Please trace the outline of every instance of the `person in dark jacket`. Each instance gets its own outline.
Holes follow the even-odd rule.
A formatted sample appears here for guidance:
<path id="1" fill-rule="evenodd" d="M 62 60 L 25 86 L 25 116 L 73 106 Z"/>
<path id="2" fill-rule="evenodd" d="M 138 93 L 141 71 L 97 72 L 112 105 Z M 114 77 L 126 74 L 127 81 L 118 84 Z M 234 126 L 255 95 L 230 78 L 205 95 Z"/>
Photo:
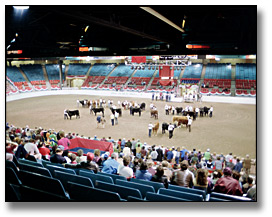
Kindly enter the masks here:
<path id="1" fill-rule="evenodd" d="M 163 157 L 163 152 L 160 146 L 158 146 L 160 147 L 156 150 L 158 154 L 157 158 L 158 159 L 156 160 L 161 162 Z"/>
<path id="2" fill-rule="evenodd" d="M 156 171 L 155 175 L 152 176 L 151 181 L 163 183 L 166 189 L 167 187 L 168 189 L 168 183 L 167 176 L 164 175 L 164 170 L 162 166 L 158 166 L 156 170 Z"/>
<path id="3" fill-rule="evenodd" d="M 57 148 L 56 151 L 57 152 L 50 157 L 50 161 L 53 163 L 61 163 L 59 164 L 67 163 L 66 159 L 62 156 L 63 152 L 64 151 L 60 148 Z"/>

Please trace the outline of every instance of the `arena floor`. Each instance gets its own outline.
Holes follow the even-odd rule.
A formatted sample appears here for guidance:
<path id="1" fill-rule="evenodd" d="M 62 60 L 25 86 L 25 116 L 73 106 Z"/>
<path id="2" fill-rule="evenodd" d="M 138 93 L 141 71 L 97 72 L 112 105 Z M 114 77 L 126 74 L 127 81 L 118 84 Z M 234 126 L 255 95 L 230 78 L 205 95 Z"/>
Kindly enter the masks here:
<path id="1" fill-rule="evenodd" d="M 256 105 L 221 103 L 216 103 L 198 102 L 194 105 L 200 107 L 213 105 L 214 109 L 213 118 L 205 117 L 198 118 L 193 122 L 191 133 L 184 127 L 178 128 L 174 130 L 174 135 L 172 139 L 168 139 L 168 131 L 163 135 L 161 131 L 161 124 L 164 122 L 171 122 L 173 115 L 165 115 L 164 107 L 167 102 L 157 101 L 153 102 L 158 107 L 160 128 L 157 136 L 148 137 L 148 126 L 149 122 L 154 123 L 158 121 L 150 117 L 149 106 L 152 100 L 118 97 L 103 97 L 103 99 L 112 99 L 115 105 L 118 100 L 138 101 L 137 103 L 146 102 L 146 111 L 143 112 L 141 117 L 136 113 L 134 117 L 129 114 L 129 110 L 123 110 L 123 115 L 119 119 L 119 124 L 111 127 L 110 116 L 111 112 L 107 107 L 105 111 L 106 124 L 105 129 L 97 128 L 96 117 L 90 113 L 88 108 L 79 107 L 81 119 L 64 120 L 63 115 L 64 109 L 77 109 L 76 99 L 99 99 L 100 97 L 81 95 L 59 95 L 55 96 L 46 96 L 29 98 L 7 102 L 6 105 L 6 121 L 12 125 L 23 127 L 28 124 L 30 128 L 41 127 L 48 129 L 63 130 L 67 133 L 69 132 L 92 137 L 95 135 L 99 138 L 111 136 L 115 140 L 124 138 L 129 139 L 133 138 L 138 139 L 150 145 L 154 144 L 159 145 L 180 147 L 184 146 L 191 151 L 194 148 L 204 151 L 208 148 L 213 152 L 226 154 L 231 152 L 235 155 L 243 157 L 247 154 L 252 158 L 256 158 Z M 176 106 L 185 107 L 189 103 L 167 103 Z"/>

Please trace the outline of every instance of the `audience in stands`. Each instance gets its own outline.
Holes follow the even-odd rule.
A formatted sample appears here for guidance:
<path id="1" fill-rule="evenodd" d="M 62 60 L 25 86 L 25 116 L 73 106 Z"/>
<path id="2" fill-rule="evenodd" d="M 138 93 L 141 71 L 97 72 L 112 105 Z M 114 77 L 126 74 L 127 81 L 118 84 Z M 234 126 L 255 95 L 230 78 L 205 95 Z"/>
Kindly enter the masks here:
<path id="1" fill-rule="evenodd" d="M 119 168 L 119 163 L 117 162 L 118 158 L 118 154 L 114 152 L 114 153 L 111 154 L 111 158 L 106 160 L 103 164 L 102 172 L 108 173 L 111 174 L 117 174 L 118 166 Z"/>
<path id="2" fill-rule="evenodd" d="M 147 167 L 147 165 L 145 161 L 142 161 L 142 162 L 139 169 L 137 170 L 136 171 L 136 175 L 135 173 L 136 179 L 138 179 L 146 180 L 150 181 L 152 177 L 152 174 L 148 172 Z"/>
<path id="3" fill-rule="evenodd" d="M 177 185 L 185 187 L 190 187 L 191 189 L 193 185 L 193 181 L 194 177 L 193 173 L 188 170 L 188 162 L 187 160 L 183 160 L 180 165 L 181 169 L 175 174 L 174 181 Z"/>
<path id="4" fill-rule="evenodd" d="M 63 152 L 64 151 L 60 148 L 57 148 L 56 151 L 57 152 L 50 157 L 50 161 L 53 163 L 61 163 L 59 164 L 67 163 L 66 159 L 62 156 Z"/>

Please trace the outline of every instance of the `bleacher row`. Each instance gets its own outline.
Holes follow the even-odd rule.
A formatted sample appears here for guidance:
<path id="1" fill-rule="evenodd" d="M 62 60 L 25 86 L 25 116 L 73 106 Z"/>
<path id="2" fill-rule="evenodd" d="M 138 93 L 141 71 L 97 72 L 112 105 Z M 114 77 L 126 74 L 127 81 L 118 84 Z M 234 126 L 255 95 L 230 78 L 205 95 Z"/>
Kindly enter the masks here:
<path id="1" fill-rule="evenodd" d="M 146 67 L 144 70 L 140 69 L 134 69 L 124 64 L 109 63 L 82 64 L 70 63 L 67 72 L 67 76 L 78 76 L 86 78 L 81 88 L 86 89 L 115 90 L 140 91 L 146 91 L 151 92 L 155 91 L 159 92 L 164 91 L 174 91 L 172 86 L 162 87 L 159 83 L 159 72 L 158 68 Z M 30 64 L 26 65 L 22 65 L 18 68 L 14 66 L 10 67 L 7 67 L 7 76 L 10 80 L 12 85 L 20 92 L 27 92 L 35 90 L 47 90 L 46 81 L 42 66 L 38 64 Z M 229 93 L 223 92 L 221 89 L 231 89 L 231 64 L 211 64 L 207 64 L 203 83 L 209 86 L 209 91 L 202 89 L 200 93 L 221 94 L 229 95 Z M 256 92 L 256 64 L 236 64 L 236 95 L 254 95 Z M 186 67 L 181 78 L 180 75 L 183 67 L 174 67 L 174 78 L 173 80 L 175 87 L 179 79 L 181 84 L 194 84 L 199 85 L 203 68 L 203 64 L 193 64 Z M 60 89 L 59 72 L 59 64 L 45 64 L 45 68 L 51 89 L 56 90 Z M 23 71 L 31 84 L 30 86 L 20 71 Z M 63 65 L 62 69 L 64 81 L 65 81 L 64 74 L 66 67 Z M 216 86 L 220 89 L 213 88 Z"/>
<path id="2" fill-rule="evenodd" d="M 208 201 L 251 201 L 251 199 L 243 197 L 229 195 L 217 193 L 206 194 L 206 190 L 187 188 L 170 184 L 167 190 L 162 183 L 135 179 L 128 181 L 125 177 L 117 175 L 99 172 L 95 174 L 90 170 L 75 168 L 66 168 L 61 164 L 55 164 L 44 160 L 40 163 L 23 159 L 20 159 L 16 166 L 15 162 L 6 160 L 6 201 L 58 201 L 131 201 L 135 202 L 142 201 L 166 201 L 170 202 L 177 201 L 197 201 L 201 202 Z"/>

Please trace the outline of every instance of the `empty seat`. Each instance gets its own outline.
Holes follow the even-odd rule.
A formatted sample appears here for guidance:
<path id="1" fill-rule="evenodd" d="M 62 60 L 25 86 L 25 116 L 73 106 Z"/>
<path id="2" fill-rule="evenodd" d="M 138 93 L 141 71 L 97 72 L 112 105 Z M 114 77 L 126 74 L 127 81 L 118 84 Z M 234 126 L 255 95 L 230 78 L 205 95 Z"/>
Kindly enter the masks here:
<path id="1" fill-rule="evenodd" d="M 115 184 L 105 183 L 107 182 L 96 181 L 95 186 L 97 188 L 109 191 L 111 191 L 115 192 L 119 194 L 121 198 L 126 199 L 127 199 L 128 196 L 132 196 L 138 198 L 142 198 L 142 196 L 139 190 L 128 187 L 123 186 Z"/>
<path id="2" fill-rule="evenodd" d="M 117 179 L 127 181 L 126 177 L 118 175 L 105 173 L 101 172 L 96 173 L 98 174 L 108 176 L 112 178 L 115 184 L 116 184 L 116 181 Z"/>
<path id="3" fill-rule="evenodd" d="M 56 170 L 55 173 L 55 178 L 61 181 L 61 182 L 66 190 L 67 190 L 67 185 L 68 181 L 73 182 L 79 184 L 86 185 L 84 186 L 94 187 L 94 186 L 90 178 L 82 176 L 71 174 Z"/>
<path id="4" fill-rule="evenodd" d="M 123 186 L 124 186 L 132 188 L 137 189 L 141 192 L 142 197 L 145 198 L 147 192 L 151 192 L 155 193 L 155 190 L 153 186 L 146 185 L 138 183 L 125 181 L 123 180 L 116 180 L 116 184 Z"/>
<path id="5" fill-rule="evenodd" d="M 97 180 L 113 184 L 114 183 L 112 178 L 108 176 L 97 174 L 89 173 L 91 172 L 87 171 L 80 170 L 79 173 L 79 175 L 86 177 L 89 177 L 92 181 L 94 185 L 96 181 Z"/>
<path id="6" fill-rule="evenodd" d="M 20 186 L 8 183 L 5 183 L 5 202 L 17 202 L 21 200 L 21 196 L 20 192 L 19 187 Z"/>
<path id="7" fill-rule="evenodd" d="M 50 177 L 52 177 L 51 173 L 50 172 L 47 168 L 38 167 L 31 165 L 30 165 L 23 163 L 19 162 L 19 166 L 20 170 L 23 170 L 35 173 L 39 173 L 38 174 Z"/>
<path id="8" fill-rule="evenodd" d="M 190 193 L 184 192 L 168 189 L 160 189 L 158 193 L 160 194 L 176 197 L 192 201 L 203 201 L 203 197 L 202 195 Z"/>
<path id="9" fill-rule="evenodd" d="M 46 167 L 51 173 L 54 178 L 55 176 L 55 171 L 61 171 L 67 173 L 76 175 L 76 172 L 72 169 L 65 168 L 51 165 L 49 164 L 47 164 Z"/>
<path id="10" fill-rule="evenodd" d="M 224 194 L 220 193 L 212 192 L 210 198 L 218 198 L 227 200 L 236 201 L 253 201 L 250 198 L 239 196 Z"/>
<path id="11" fill-rule="evenodd" d="M 68 191 L 71 199 L 77 201 L 94 201 L 99 202 L 110 201 L 114 202 L 115 201 L 121 201 L 121 199 L 118 193 L 107 191 L 100 189 L 98 189 L 71 182 L 68 182 L 67 187 L 68 187 Z"/>
<path id="12" fill-rule="evenodd" d="M 48 164 L 51 165 L 60 167 L 64 167 L 64 165 L 57 163 L 53 163 L 49 161 L 45 160 L 42 160 L 42 164 L 45 168 L 47 164 L 48 166 Z"/>
<path id="13" fill-rule="evenodd" d="M 225 202 L 230 201 L 232 200 L 227 200 L 219 198 L 213 197 L 212 196 L 209 200 L 209 201 L 214 202 Z"/>
<path id="14" fill-rule="evenodd" d="M 175 197 L 171 196 L 158 194 L 150 192 L 148 192 L 146 196 L 146 200 L 148 201 L 159 202 L 168 202 L 183 201 L 188 201 L 188 200 Z"/>
<path id="15" fill-rule="evenodd" d="M 206 192 L 203 190 L 194 189 L 190 188 L 187 188 L 180 186 L 173 185 L 169 184 L 168 189 L 179 191 L 190 193 L 195 194 L 202 195 L 205 200 L 206 197 Z"/>
<path id="16" fill-rule="evenodd" d="M 62 184 L 58 179 L 52 178 L 34 173 L 21 170 L 20 169 L 19 176 L 19 177 L 23 185 L 27 186 L 44 191 L 59 195 L 63 197 L 69 197 L 66 194 Z"/>
<path id="17" fill-rule="evenodd" d="M 17 167 L 13 161 L 6 160 L 5 168 L 6 167 L 7 168 L 8 167 L 13 169 L 16 174 L 17 175 L 18 175 L 18 171 Z"/>
<path id="18" fill-rule="evenodd" d="M 12 168 L 8 167 L 5 170 L 5 179 L 6 183 L 14 184 L 16 185 L 20 185 L 22 184 L 19 178 L 16 173 Z"/>
<path id="19" fill-rule="evenodd" d="M 24 159 L 20 159 L 19 162 L 23 163 L 28 164 L 39 167 L 43 167 L 43 165 L 42 164 L 37 162 Z"/>
<path id="20" fill-rule="evenodd" d="M 127 199 L 127 201 L 132 202 L 145 202 L 146 200 L 139 198 L 131 196 L 128 196 Z"/>
<path id="21" fill-rule="evenodd" d="M 151 181 L 142 180 L 138 179 L 132 179 L 129 181 L 134 182 L 147 185 L 155 187 L 154 188 L 156 193 L 157 192 L 159 192 L 157 191 L 161 188 L 165 188 L 166 187 L 162 184 L 164 183 L 160 183 Z"/>

